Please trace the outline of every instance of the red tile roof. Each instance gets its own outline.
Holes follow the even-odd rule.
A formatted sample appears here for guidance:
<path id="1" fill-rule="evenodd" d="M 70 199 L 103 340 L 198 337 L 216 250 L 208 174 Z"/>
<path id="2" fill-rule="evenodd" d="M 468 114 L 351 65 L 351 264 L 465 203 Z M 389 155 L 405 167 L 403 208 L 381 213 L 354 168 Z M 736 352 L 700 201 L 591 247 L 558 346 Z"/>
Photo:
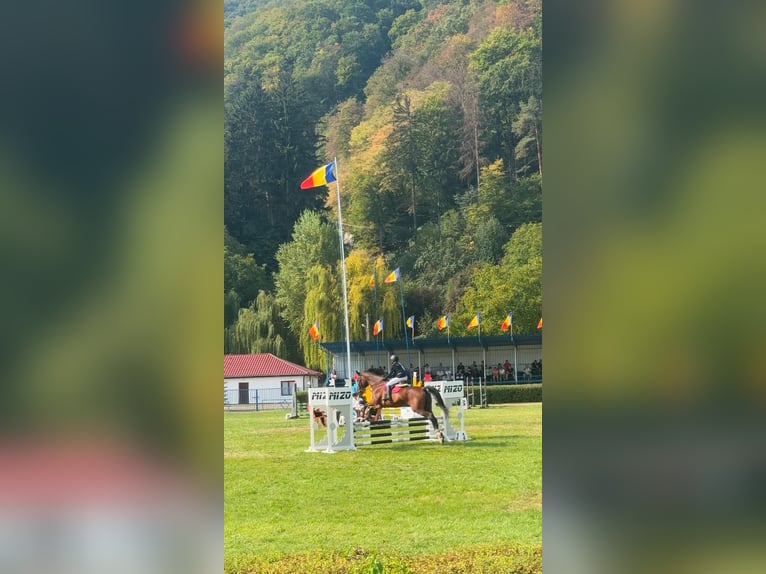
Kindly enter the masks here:
<path id="1" fill-rule="evenodd" d="M 270 353 L 235 355 L 224 355 L 224 378 L 262 377 L 281 376 L 315 376 L 321 373 L 282 359 Z"/>

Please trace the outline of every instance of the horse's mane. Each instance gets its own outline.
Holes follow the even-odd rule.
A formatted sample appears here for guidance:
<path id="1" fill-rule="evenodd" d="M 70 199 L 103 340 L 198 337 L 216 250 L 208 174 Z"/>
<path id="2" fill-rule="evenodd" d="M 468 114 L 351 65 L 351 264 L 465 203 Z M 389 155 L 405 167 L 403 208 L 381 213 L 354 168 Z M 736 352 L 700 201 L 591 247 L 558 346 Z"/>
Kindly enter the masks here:
<path id="1" fill-rule="evenodd" d="M 361 373 L 367 380 L 370 384 L 372 384 L 380 382 L 384 380 L 384 377 L 376 374 L 370 371 L 365 371 Z"/>

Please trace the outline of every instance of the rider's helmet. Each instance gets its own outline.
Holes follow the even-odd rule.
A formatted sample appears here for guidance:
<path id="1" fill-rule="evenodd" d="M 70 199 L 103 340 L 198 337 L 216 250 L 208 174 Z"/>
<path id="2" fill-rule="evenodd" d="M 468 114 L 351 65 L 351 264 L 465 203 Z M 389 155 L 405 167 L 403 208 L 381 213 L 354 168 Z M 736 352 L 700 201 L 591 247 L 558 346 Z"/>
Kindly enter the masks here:
<path id="1" fill-rule="evenodd" d="M 399 360 L 398 356 L 395 354 L 393 354 L 390 356 L 390 360 L 392 364 L 398 362 Z"/>

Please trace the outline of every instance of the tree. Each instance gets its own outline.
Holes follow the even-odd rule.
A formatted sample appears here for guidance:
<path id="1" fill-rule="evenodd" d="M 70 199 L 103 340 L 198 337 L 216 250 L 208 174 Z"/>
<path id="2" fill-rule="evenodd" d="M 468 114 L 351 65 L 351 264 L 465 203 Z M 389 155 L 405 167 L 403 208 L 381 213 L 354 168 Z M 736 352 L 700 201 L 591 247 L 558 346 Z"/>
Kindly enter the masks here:
<path id="1" fill-rule="evenodd" d="M 317 138 L 314 132 L 315 112 L 306 95 L 280 61 L 272 78 L 247 70 L 237 72 L 227 85 L 224 112 L 224 221 L 231 234 L 271 270 L 275 269 L 274 256 L 279 245 L 289 239 L 289 229 L 302 211 L 320 206 L 319 196 L 314 192 L 299 190 L 299 182 L 318 165 L 315 155 Z"/>
<path id="2" fill-rule="evenodd" d="M 240 309 L 236 322 L 230 327 L 225 330 L 224 349 L 225 353 L 239 354 L 262 353 L 272 353 L 281 357 L 286 357 L 287 351 L 285 327 L 279 317 L 278 310 L 273 297 L 261 290 L 249 307 Z"/>
<path id="3" fill-rule="evenodd" d="M 511 231 L 523 224 L 529 222 L 538 222 L 542 220 L 542 203 L 541 180 L 540 175 L 536 174 L 514 180 L 509 179 L 505 165 L 501 158 L 481 169 L 481 184 L 478 195 L 479 209 L 482 218 L 491 213 L 507 229 Z"/>
<path id="4" fill-rule="evenodd" d="M 372 325 L 376 319 L 377 303 L 375 299 L 376 289 L 369 286 L 370 278 L 375 274 L 376 266 L 375 259 L 370 252 L 364 249 L 355 249 L 346 257 L 350 333 L 352 340 L 362 340 L 367 338 L 366 328 L 372 329 Z M 368 317 L 371 320 L 368 327 L 367 323 Z"/>
<path id="5" fill-rule="evenodd" d="M 240 307 L 241 307 L 241 299 L 237 292 L 233 290 L 224 293 L 224 328 L 229 326 L 237 319 Z"/>
<path id="6" fill-rule="evenodd" d="M 534 332 L 542 311 L 542 224 L 528 224 L 520 227 L 505 246 L 505 255 L 498 265 L 485 264 L 474 270 L 470 288 L 466 289 L 457 306 L 455 317 L 456 332 L 459 329 L 466 333 L 465 326 L 477 311 L 483 315 L 482 333 L 500 334 L 499 324 L 508 312 L 513 312 L 514 332 Z"/>
<path id="7" fill-rule="evenodd" d="M 326 140 L 324 148 L 326 157 L 348 157 L 350 154 L 350 147 L 351 133 L 353 129 L 363 118 L 363 108 L 361 104 L 354 99 L 349 99 L 339 105 L 336 111 L 325 120 L 326 130 L 325 128 Z"/>
<path id="8" fill-rule="evenodd" d="M 514 156 L 517 161 L 517 173 L 525 175 L 536 167 L 536 171 L 542 176 L 542 122 L 540 101 L 531 95 L 526 103 L 521 103 L 519 114 L 512 124 L 513 133 L 520 138 L 515 148 Z"/>
<path id="9" fill-rule="evenodd" d="M 260 291 L 270 289 L 270 280 L 265 270 L 265 266 L 257 264 L 252 254 L 246 253 L 246 248 L 228 233 L 228 231 L 224 226 L 224 325 L 229 327 L 237 318 L 240 307 L 247 306 L 253 301 Z"/>
<path id="10" fill-rule="evenodd" d="M 235 292 L 240 300 L 246 307 L 255 298 L 260 290 L 265 289 L 269 286 L 269 282 L 264 265 L 258 265 L 251 254 L 243 255 L 236 253 L 231 253 L 228 248 L 224 247 L 224 293 Z"/>
<path id="11" fill-rule="evenodd" d="M 299 339 L 303 352 L 304 361 L 307 366 L 319 369 L 323 368 L 324 356 L 317 343 L 312 340 L 308 332 L 310 327 L 317 320 L 319 324 L 320 341 L 336 341 L 341 339 L 343 320 L 343 313 L 339 295 L 337 276 L 332 265 L 316 264 L 309 269 L 306 276 L 307 287 L 303 308 Z"/>
<path id="12" fill-rule="evenodd" d="M 482 139 L 488 143 L 484 151 L 495 156 L 491 159 L 502 158 L 512 164 L 515 158 L 515 148 L 518 139 L 512 128 L 519 112 L 519 103 L 528 101 L 531 96 L 540 101 L 542 92 L 542 44 L 539 36 L 534 28 L 517 30 L 502 28 L 495 28 L 471 56 L 471 66 L 476 73 L 478 79 L 484 118 L 482 122 Z M 515 176 L 515 170 L 511 170 L 511 175 Z"/>
<path id="13" fill-rule="evenodd" d="M 413 234 L 417 228 L 417 212 L 416 189 L 418 182 L 418 156 L 411 98 L 405 94 L 399 94 L 396 99 L 393 108 L 393 130 L 388 142 L 386 158 L 387 162 L 393 169 L 390 178 L 399 180 L 391 187 L 401 187 L 409 190 L 410 200 L 407 212 L 411 214 L 413 222 L 411 230 Z"/>

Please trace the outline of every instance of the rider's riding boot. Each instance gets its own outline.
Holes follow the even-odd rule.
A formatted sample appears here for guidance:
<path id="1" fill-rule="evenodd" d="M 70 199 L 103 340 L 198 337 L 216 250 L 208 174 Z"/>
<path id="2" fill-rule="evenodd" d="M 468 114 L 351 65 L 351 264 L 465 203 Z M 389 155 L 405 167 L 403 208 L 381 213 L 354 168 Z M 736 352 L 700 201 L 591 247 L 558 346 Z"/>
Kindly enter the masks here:
<path id="1" fill-rule="evenodd" d="M 391 389 L 390 388 L 387 384 L 386 386 L 386 390 L 384 396 L 384 401 L 386 400 L 390 400 Z"/>

